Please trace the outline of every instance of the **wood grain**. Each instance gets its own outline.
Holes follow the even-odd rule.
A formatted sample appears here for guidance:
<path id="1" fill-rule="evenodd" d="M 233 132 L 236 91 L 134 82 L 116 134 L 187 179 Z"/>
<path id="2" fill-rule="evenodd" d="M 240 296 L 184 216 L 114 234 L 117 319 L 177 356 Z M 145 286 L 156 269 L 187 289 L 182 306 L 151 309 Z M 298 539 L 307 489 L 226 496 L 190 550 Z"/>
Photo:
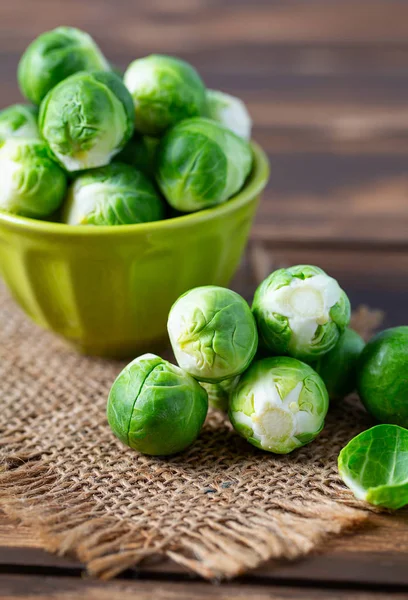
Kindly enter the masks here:
<path id="1" fill-rule="evenodd" d="M 254 120 L 254 136 L 268 152 L 271 164 L 271 179 L 257 217 L 249 253 L 233 286 L 249 299 L 257 282 L 275 267 L 303 262 L 318 264 L 340 279 L 355 305 L 363 303 L 386 310 L 385 326 L 406 323 L 408 284 L 408 3 L 400 0 L 288 0 L 284 3 L 277 0 L 129 0 L 15 0 L 0 2 L 0 57 L 1 107 L 21 100 L 15 76 L 18 60 L 25 47 L 40 32 L 64 23 L 90 31 L 113 62 L 123 69 L 134 58 L 153 52 L 176 54 L 194 63 L 209 86 L 240 95 L 247 103 Z M 252 597 L 261 600 L 306 599 L 351 600 L 408 598 L 404 586 L 408 556 L 408 512 L 392 516 L 375 516 L 361 531 L 329 542 L 321 553 L 291 565 L 270 563 L 239 583 L 217 586 L 198 582 L 170 563 L 147 565 L 125 576 L 141 578 L 103 584 L 79 577 L 82 567 L 74 560 L 46 555 L 30 531 L 0 516 L 0 598 L 127 600 L 131 598 L 161 600 L 223 598 L 230 600 Z"/>
<path id="2" fill-rule="evenodd" d="M 367 600 L 390 600 L 390 595 L 388 590 L 364 591 L 352 588 L 340 589 L 324 589 L 313 586 L 302 588 L 295 585 L 285 586 L 277 586 L 271 585 L 267 588 L 258 585 L 238 583 L 226 585 L 216 585 L 195 582 L 157 581 L 118 582 L 100 583 L 88 580 L 84 581 L 74 578 L 28 576 L 24 578 L 11 575 L 0 575 L 0 588 L 2 592 L 2 600 L 14 600 L 19 597 L 28 600 L 113 600 L 207 600 L 211 598 L 218 600 L 245 600 L 252 598 L 259 600 Z M 392 594 L 393 599 L 406 599 L 408 595 L 401 590 Z"/>
<path id="3" fill-rule="evenodd" d="M 65 22 L 89 30 L 96 38 L 109 58 L 123 69 L 133 58 L 152 52 L 175 53 L 193 62 L 200 71 L 209 87 L 219 87 L 241 96 L 247 102 L 254 119 L 254 136 L 268 152 L 271 163 L 271 179 L 258 216 L 254 235 L 273 240 L 316 240 L 406 242 L 408 227 L 408 182 L 406 169 L 408 149 L 408 3 L 392 0 L 326 2 L 322 0 L 280 2 L 256 0 L 249 2 L 221 2 L 214 0 L 181 0 L 165 2 L 75 0 L 57 5 L 54 0 L 17 0 L 0 4 L 0 76 L 3 105 L 19 100 L 16 72 L 19 57 L 28 43 L 41 31 Z"/>

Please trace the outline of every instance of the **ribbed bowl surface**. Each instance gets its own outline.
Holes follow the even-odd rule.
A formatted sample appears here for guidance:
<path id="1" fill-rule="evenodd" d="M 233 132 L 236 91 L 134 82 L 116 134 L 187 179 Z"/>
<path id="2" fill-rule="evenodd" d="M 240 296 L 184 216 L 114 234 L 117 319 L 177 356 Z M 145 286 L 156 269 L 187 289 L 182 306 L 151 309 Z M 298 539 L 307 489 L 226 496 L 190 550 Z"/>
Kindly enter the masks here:
<path id="1" fill-rule="evenodd" d="M 138 352 L 152 350 L 166 337 L 166 323 L 169 309 L 178 296 L 192 287 L 209 284 L 226 286 L 234 275 L 243 253 L 261 192 L 267 183 L 268 163 L 263 151 L 255 143 L 253 147 L 255 160 L 253 172 L 244 189 L 230 201 L 215 208 L 185 216 L 153 223 L 114 227 L 81 227 L 33 220 L 0 213 L 0 271 L 14 297 L 28 315 L 38 324 L 62 336 L 82 352 L 95 355 L 117 357 L 134 355 Z"/>

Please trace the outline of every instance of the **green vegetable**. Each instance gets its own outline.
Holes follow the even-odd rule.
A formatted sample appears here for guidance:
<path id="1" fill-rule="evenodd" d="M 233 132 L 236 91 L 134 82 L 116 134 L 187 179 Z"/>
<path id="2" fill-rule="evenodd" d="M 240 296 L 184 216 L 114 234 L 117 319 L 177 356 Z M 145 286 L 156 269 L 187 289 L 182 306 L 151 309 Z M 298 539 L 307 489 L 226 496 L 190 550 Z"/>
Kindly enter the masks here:
<path id="1" fill-rule="evenodd" d="M 164 206 L 153 185 L 141 172 L 128 165 L 116 163 L 81 174 L 75 179 L 69 190 L 66 204 L 64 210 L 63 220 L 70 225 L 122 225 L 161 220 L 164 216 Z"/>
<path id="2" fill-rule="evenodd" d="M 160 55 L 151 55 L 144 58 L 133 61 L 125 72 L 124 81 L 133 98 L 136 130 L 143 134 L 158 136 L 183 119 L 204 114 L 206 98 L 205 86 L 197 72 L 192 66 L 182 60 L 168 56 Z"/>
<path id="3" fill-rule="evenodd" d="M 38 112 L 36 108 L 28 105 L 19 104 L 15 104 L 0 111 L 0 139 L 6 139 L 16 137 L 29 139 L 30 138 L 39 139 L 40 135 L 39 134 L 37 120 Z"/>
<path id="4" fill-rule="evenodd" d="M 67 78 L 50 91 L 40 106 L 39 126 L 42 134 L 56 156 L 68 171 L 77 171 L 106 165 L 125 145 L 133 135 L 133 104 L 129 93 L 119 78 L 111 72 L 99 72 L 89 73 L 81 72 Z"/>
<path id="5" fill-rule="evenodd" d="M 368 412 L 372 414 L 379 422 L 392 423 L 408 428 L 408 326 L 402 326 L 383 331 L 374 337 L 366 346 L 361 355 L 358 365 L 358 373 L 357 388 L 362 401 Z"/>
<path id="6" fill-rule="evenodd" d="M 244 103 L 241 99 L 219 91 L 213 90 L 207 90 L 207 114 L 208 118 L 215 120 L 241 137 L 247 140 L 251 138 L 252 121 L 248 111 Z"/>
<path id="7" fill-rule="evenodd" d="M 301 265 L 284 269 L 280 269 L 274 272 L 262 282 L 256 291 L 252 308 L 256 319 L 260 335 L 260 341 L 265 348 L 276 355 L 289 355 L 308 362 L 312 362 L 334 348 L 350 320 L 350 304 L 348 298 L 335 279 L 328 276 L 321 268 L 305 265 Z"/>
<path id="8" fill-rule="evenodd" d="M 49 91 L 66 78 L 80 71 L 109 71 L 110 67 L 97 45 L 87 33 L 71 27 L 59 27 L 41 35 L 31 43 L 21 58 L 18 68 L 18 80 L 22 94 L 34 104 L 39 105 Z"/>
<path id="9" fill-rule="evenodd" d="M 243 375 L 234 389 L 230 399 L 229 414 L 231 422 L 237 432 L 253 445 L 261 449 L 280 454 L 286 454 L 314 440 L 323 427 L 329 404 L 328 394 L 322 379 L 310 366 L 290 357 L 273 357 L 255 361 Z"/>
<path id="10" fill-rule="evenodd" d="M 10 138 L 1 145 L 0 152 L 0 209 L 19 215 L 36 218 L 44 218 L 50 215 L 58 209 L 63 200 L 66 188 L 66 177 L 64 172 L 54 160 L 46 144 L 40 140 L 16 138 Z"/>
<path id="11" fill-rule="evenodd" d="M 252 151 L 248 143 L 224 127 L 208 119 L 197 118 L 184 121 L 173 128 L 160 142 L 157 155 L 157 182 L 162 192 L 172 207 L 183 212 L 192 212 L 225 202 L 241 189 L 252 168 Z"/>
<path id="12" fill-rule="evenodd" d="M 117 161 L 128 164 L 138 169 L 150 177 L 154 177 L 155 163 L 155 158 L 159 140 L 152 137 L 135 134 L 131 140 L 126 145 L 123 149 L 115 158 Z"/>
<path id="13" fill-rule="evenodd" d="M 168 321 L 168 332 L 176 359 L 181 368 L 200 381 L 215 383 L 242 373 L 249 365 L 253 358 L 257 349 L 258 339 L 255 321 L 248 305 L 240 295 L 228 289 L 215 286 L 205 286 L 193 289 L 182 295 L 171 308 Z"/>
<path id="14" fill-rule="evenodd" d="M 377 425 L 353 438 L 340 453 L 338 461 L 339 473 L 344 482 L 352 491 L 357 498 L 368 502 L 374 505 L 386 507 L 392 509 L 398 509 L 408 504 L 408 430 L 394 425 Z"/>
<path id="15" fill-rule="evenodd" d="M 357 369 L 357 365 L 358 359 L 365 345 L 364 340 L 356 332 L 351 329 L 347 328 L 340 336 L 339 340 L 333 349 L 319 358 L 316 364 L 313 365 L 325 383 L 331 399 L 336 400 L 343 398 L 348 395 L 356 389 Z"/>
<path id="16" fill-rule="evenodd" d="M 201 386 L 207 391 L 209 404 L 212 408 L 226 412 L 228 409 L 230 396 L 233 389 L 239 380 L 239 376 L 233 378 L 224 380 L 218 383 L 214 383 L 200 382 Z"/>
<path id="17" fill-rule="evenodd" d="M 144 354 L 133 361 L 119 374 L 110 391 L 107 408 L 107 418 L 113 433 L 126 445 L 145 454 L 154 455 L 169 455 L 182 451 L 197 439 L 205 419 L 208 407 L 207 393 L 196 381 L 181 369 L 153 354 Z"/>

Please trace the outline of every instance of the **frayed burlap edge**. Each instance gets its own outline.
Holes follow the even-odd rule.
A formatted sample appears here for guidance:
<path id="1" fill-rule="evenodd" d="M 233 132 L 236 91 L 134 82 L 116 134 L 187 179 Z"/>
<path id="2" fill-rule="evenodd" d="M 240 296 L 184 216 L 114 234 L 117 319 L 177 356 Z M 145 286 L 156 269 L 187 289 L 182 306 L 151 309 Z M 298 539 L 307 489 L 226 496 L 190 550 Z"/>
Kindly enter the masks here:
<path id="1" fill-rule="evenodd" d="M 272 502 L 268 510 L 245 507 L 244 514 L 232 511 L 231 517 L 222 524 L 208 522 L 207 526 L 200 529 L 199 535 L 186 529 L 178 547 L 174 547 L 164 538 L 152 546 L 148 536 L 127 522 L 109 517 L 75 486 L 69 489 L 65 481 L 59 481 L 54 477 L 45 460 L 27 457 L 15 457 L 4 469 L 9 469 L 0 474 L 0 503 L 7 516 L 32 528 L 33 534 L 38 535 L 44 550 L 61 555 L 73 555 L 86 565 L 89 574 L 105 579 L 109 579 L 149 558 L 167 557 L 208 579 L 228 579 L 244 573 L 271 559 L 297 559 L 310 553 L 331 536 L 361 526 L 370 515 L 361 503 L 353 500 L 349 493 L 339 488 L 336 502 L 323 497 L 297 503 L 281 501 Z M 48 503 L 45 507 L 43 499 L 47 492 L 52 494 L 54 504 Z M 339 503 L 343 504 L 340 512 Z"/>

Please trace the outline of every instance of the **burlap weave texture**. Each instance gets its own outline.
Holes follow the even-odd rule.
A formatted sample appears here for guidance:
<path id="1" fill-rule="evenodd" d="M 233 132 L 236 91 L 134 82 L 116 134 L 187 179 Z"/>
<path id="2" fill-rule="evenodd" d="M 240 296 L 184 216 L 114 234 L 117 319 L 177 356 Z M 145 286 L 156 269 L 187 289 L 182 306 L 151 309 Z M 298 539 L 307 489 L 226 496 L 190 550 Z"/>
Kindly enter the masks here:
<path id="1" fill-rule="evenodd" d="M 331 410 L 324 430 L 317 441 L 288 456 L 276 456 L 256 450 L 235 434 L 223 414 L 211 410 L 199 441 L 183 454 L 165 459 L 145 457 L 128 449 L 113 437 L 106 423 L 105 410 L 107 396 L 111 383 L 123 365 L 117 362 L 80 357 L 52 335 L 42 331 L 27 320 L 0 285 L 0 440 L 2 460 L 0 479 L 0 497 L 6 513 L 33 527 L 41 538 L 44 549 L 61 553 L 73 553 L 86 564 L 91 573 L 108 578 L 148 557 L 165 555 L 207 578 L 231 577 L 253 568 L 272 557 L 291 559 L 312 551 L 329 535 L 362 522 L 368 514 L 367 507 L 355 500 L 338 478 L 336 466 L 338 451 L 355 435 L 372 424 L 355 398 Z M 355 322 L 360 331 L 376 324 L 378 316 L 362 311 Z"/>

